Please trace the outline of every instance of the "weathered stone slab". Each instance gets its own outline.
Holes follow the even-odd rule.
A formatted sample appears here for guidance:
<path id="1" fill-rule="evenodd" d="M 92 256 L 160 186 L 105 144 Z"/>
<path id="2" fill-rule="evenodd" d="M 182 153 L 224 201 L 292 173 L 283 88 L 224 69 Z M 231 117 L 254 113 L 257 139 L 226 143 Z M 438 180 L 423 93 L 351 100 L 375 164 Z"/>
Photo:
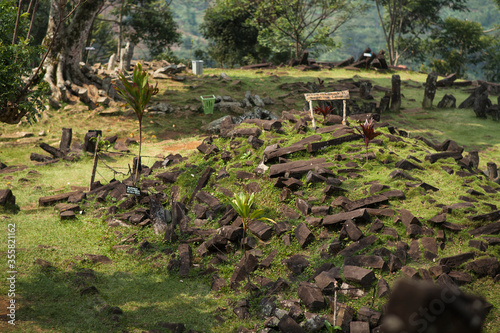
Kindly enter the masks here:
<path id="1" fill-rule="evenodd" d="M 288 315 L 284 315 L 279 322 L 278 327 L 280 331 L 280 332 L 299 333 L 306 333 L 306 331 L 292 318 Z"/>
<path id="2" fill-rule="evenodd" d="M 326 162 L 325 158 L 319 158 L 315 159 L 307 160 L 302 160 L 285 163 L 279 164 L 275 164 L 270 167 L 270 172 L 269 176 L 272 178 L 274 177 L 285 176 L 285 174 L 289 174 L 289 177 L 300 176 L 306 173 L 311 170 L 313 170 L 318 167 L 322 167 L 327 168 L 333 166 L 334 163 Z"/>
<path id="3" fill-rule="evenodd" d="M 200 192 L 196 193 L 195 197 L 199 202 L 207 204 L 208 206 L 212 208 L 220 204 L 220 202 L 217 198 L 210 194 L 204 191 L 198 191 Z"/>
<path id="4" fill-rule="evenodd" d="M 351 321 L 350 324 L 350 333 L 370 333 L 370 327 L 368 322 L 362 321 Z"/>
<path id="5" fill-rule="evenodd" d="M 311 283 L 305 282 L 301 282 L 297 288 L 297 292 L 298 296 L 307 308 L 311 311 L 317 311 L 323 309 L 326 305 L 324 297 L 319 288 L 315 285 Z"/>
<path id="6" fill-rule="evenodd" d="M 49 153 L 55 158 L 63 158 L 66 154 L 57 148 L 51 146 L 47 144 L 42 142 L 39 146 L 44 150 Z"/>
<path id="7" fill-rule="evenodd" d="M 346 280 L 357 283 L 365 287 L 369 287 L 376 279 L 373 271 L 369 269 L 364 268 L 355 266 L 344 265 L 343 270 L 343 275 Z"/>
<path id="8" fill-rule="evenodd" d="M 39 206 L 47 206 L 54 205 L 57 203 L 65 201 L 71 196 L 79 192 L 76 191 L 74 192 L 68 192 L 49 196 L 41 197 L 39 199 Z"/>
<path id="9" fill-rule="evenodd" d="M 445 151 L 443 152 L 431 154 L 425 156 L 425 160 L 430 161 L 430 163 L 434 163 L 440 159 L 443 159 L 452 158 L 458 161 L 462 159 L 463 157 L 461 152 L 459 151 Z"/>
<path id="10" fill-rule="evenodd" d="M 189 244 L 180 244 L 178 247 L 178 251 L 180 263 L 179 274 L 182 277 L 187 277 L 191 268 L 192 264 L 192 252 L 190 247 Z"/>
<path id="11" fill-rule="evenodd" d="M 301 247 L 303 248 L 315 240 L 315 238 L 311 231 L 309 229 L 304 222 L 301 222 L 297 227 L 294 232 L 295 237 L 298 241 Z"/>
<path id="12" fill-rule="evenodd" d="M 358 140 L 362 138 L 361 135 L 357 134 L 349 134 L 344 136 L 332 139 L 325 141 L 310 143 L 307 146 L 307 151 L 310 153 L 316 152 L 331 146 L 339 145 L 343 143 Z"/>
<path id="13" fill-rule="evenodd" d="M 447 266 L 451 268 L 457 267 L 466 262 L 474 258 L 475 254 L 472 252 L 465 252 L 467 253 L 463 253 L 456 255 L 448 257 L 442 258 L 439 261 L 439 265 L 443 265 Z"/>
<path id="14" fill-rule="evenodd" d="M 175 183 L 179 175 L 179 173 L 173 172 L 167 172 L 169 171 L 162 173 L 156 175 L 155 177 L 160 179 L 163 183 Z"/>
<path id="15" fill-rule="evenodd" d="M 493 221 L 500 220 L 500 210 L 497 210 L 489 213 L 477 215 L 469 217 L 470 220 L 475 221 Z"/>
<path id="16" fill-rule="evenodd" d="M 470 231 L 469 233 L 473 236 L 486 235 L 491 235 L 500 233 L 500 221 L 496 222 L 485 225 L 482 226 Z"/>
<path id="17" fill-rule="evenodd" d="M 296 254 L 287 259 L 283 260 L 283 262 L 294 274 L 298 275 L 302 273 L 306 267 L 310 266 L 310 264 L 308 260 L 307 260 L 305 256 Z"/>
<path id="18" fill-rule="evenodd" d="M 420 170 L 424 169 L 422 167 L 411 162 L 405 159 L 398 161 L 395 165 L 395 167 L 400 169 L 407 170 L 411 170 L 416 169 Z"/>
<path id="19" fill-rule="evenodd" d="M 344 232 L 348 238 L 353 241 L 356 241 L 363 237 L 363 233 L 362 232 L 356 225 L 352 220 L 347 220 L 344 224 L 342 229 L 341 232 L 341 236 L 339 236 L 340 239 L 344 238 L 343 236 Z"/>
<path id="20" fill-rule="evenodd" d="M 357 256 L 346 257 L 344 260 L 344 266 L 352 266 L 365 267 L 369 267 L 373 269 L 383 269 L 386 265 L 386 264 L 382 257 L 381 257 L 377 255 L 355 255 Z"/>
<path id="21" fill-rule="evenodd" d="M 388 198 L 381 194 L 379 195 L 375 195 L 354 201 L 351 202 L 344 205 L 344 207 L 347 211 L 351 211 L 356 210 L 362 208 L 372 207 L 377 206 L 383 203 L 387 203 L 388 202 Z"/>
<path id="22" fill-rule="evenodd" d="M 466 264 L 464 268 L 471 270 L 481 277 L 486 276 L 494 277 L 498 274 L 500 265 L 497 258 L 493 257 L 484 258 L 473 261 Z"/>
<path id="23" fill-rule="evenodd" d="M 366 223 L 370 222 L 370 216 L 367 211 L 368 210 L 361 208 L 363 209 L 352 210 L 352 211 L 340 213 L 332 215 L 328 215 L 323 218 L 322 225 L 325 226 L 332 226 L 339 225 L 343 223 L 348 220 L 352 220 L 361 223 Z"/>
<path id="24" fill-rule="evenodd" d="M 0 190 L 0 206 L 15 205 L 16 198 L 15 197 L 10 189 L 2 189 L 4 190 Z"/>
<path id="25" fill-rule="evenodd" d="M 340 268 L 335 269 L 337 270 L 333 269 L 327 271 L 323 271 L 314 278 L 316 284 L 321 290 L 323 294 L 328 295 L 334 295 L 335 289 L 337 286 L 337 279 L 340 280 L 341 278 L 340 272 Z"/>
<path id="26" fill-rule="evenodd" d="M 382 313 L 369 308 L 365 306 L 359 308 L 357 316 L 358 320 L 369 323 L 370 327 L 374 327 L 378 326 L 382 315 Z"/>
<path id="27" fill-rule="evenodd" d="M 400 215 L 401 221 L 406 227 L 408 227 L 413 224 L 418 224 L 418 225 L 422 224 L 420 222 L 409 210 L 405 209 L 401 209 L 400 211 Z"/>
<path id="28" fill-rule="evenodd" d="M 358 241 L 354 242 L 344 249 L 337 254 L 340 255 L 345 256 L 345 257 L 354 255 L 357 252 L 375 243 L 378 239 L 379 238 L 374 235 L 370 235 L 370 236 L 365 237 Z"/>
<path id="29" fill-rule="evenodd" d="M 249 225 L 249 230 L 256 236 L 263 241 L 265 241 L 269 240 L 272 236 L 273 228 L 267 224 L 263 222 L 259 221 L 252 221 Z"/>
<path id="30" fill-rule="evenodd" d="M 263 154 L 265 162 L 270 161 L 289 154 L 300 151 L 304 151 L 307 149 L 306 146 L 307 144 L 321 140 L 321 135 L 314 135 L 296 142 L 287 147 L 277 148 L 279 147 L 274 147 L 265 150 Z"/>

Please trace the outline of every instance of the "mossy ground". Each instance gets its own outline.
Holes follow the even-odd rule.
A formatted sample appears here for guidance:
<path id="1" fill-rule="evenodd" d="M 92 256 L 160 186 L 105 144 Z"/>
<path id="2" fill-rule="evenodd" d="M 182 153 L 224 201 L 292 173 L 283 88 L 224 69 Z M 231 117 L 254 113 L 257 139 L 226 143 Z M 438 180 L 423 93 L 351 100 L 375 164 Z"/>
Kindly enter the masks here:
<path id="1" fill-rule="evenodd" d="M 28 169 L 0 175 L 0 188 L 11 188 L 21 210 L 0 212 L 1 225 L 16 224 L 17 266 L 18 270 L 16 292 L 19 306 L 15 328 L 1 320 L 0 330 L 19 332 L 94 332 L 127 330 L 137 332 L 157 328 L 158 322 L 184 322 L 189 329 L 208 332 L 234 332 L 240 326 L 252 328 L 263 324 L 256 316 L 244 321 L 237 320 L 232 311 L 235 301 L 252 296 L 244 290 L 233 291 L 227 286 L 215 293 L 210 290 L 211 278 L 201 275 L 211 258 L 195 258 L 195 266 L 189 277 L 183 279 L 166 269 L 172 254 L 176 253 L 177 247 L 154 234 L 151 229 L 109 228 L 103 218 L 103 204 L 91 201 L 84 208 L 85 213 L 72 221 L 61 221 L 53 208 L 38 207 L 38 197 L 70 191 L 72 186 L 88 187 L 93 157 L 86 156 L 75 162 L 62 161 L 48 166 L 37 166 L 29 160 L 30 152 L 42 153 L 39 142 L 57 145 L 63 127 L 72 127 L 74 140 L 82 141 L 88 129 L 101 128 L 105 134 L 117 134 L 121 140 L 138 136 L 137 120 L 126 112 L 117 117 L 101 117 L 97 113 L 86 111 L 66 112 L 49 110 L 37 124 L 13 126 L 0 125 L 2 135 L 28 130 L 35 134 L 33 138 L 2 141 L 0 148 L 1 162 L 10 165 L 27 165 Z M 500 132 L 495 121 L 476 119 L 471 109 L 419 110 L 424 89 L 405 86 L 405 82 L 417 87 L 425 81 L 425 75 L 409 72 L 398 72 L 402 79 L 403 111 L 399 114 L 382 115 L 383 120 L 411 132 L 404 142 L 394 143 L 385 138 L 379 146 L 372 144 L 369 148 L 377 157 L 365 163 L 363 145 L 348 144 L 322 151 L 321 156 L 335 164 L 334 170 L 344 167 L 345 161 L 334 161 L 334 155 L 340 153 L 362 156 L 357 162 L 363 170 L 361 178 L 347 179 L 341 186 L 349 191 L 347 196 L 353 200 L 365 197 L 369 190 L 369 182 L 376 181 L 406 192 L 406 200 L 390 200 L 391 209 L 405 208 L 424 221 L 440 212 L 432 200 L 445 205 L 455 203 L 464 192 L 464 179 L 446 173 L 440 167 L 446 165 L 458 172 L 459 168 L 452 159 L 432 164 L 424 160 L 429 148 L 413 138 L 419 134 L 435 140 L 453 139 L 468 150 L 480 149 L 480 168 L 485 169 L 486 162 L 492 161 L 500 165 Z M 189 76 L 185 83 L 160 81 L 162 93 L 155 98 L 176 105 L 201 105 L 199 95 L 228 95 L 240 100 L 248 89 L 262 97 L 269 96 L 276 102 L 268 108 L 277 114 L 292 109 L 301 110 L 304 104 L 303 94 L 282 90 L 278 86 L 284 82 L 325 80 L 325 86 L 342 78 L 369 79 L 375 84 L 390 87 L 391 73 L 335 71 L 302 72 L 286 68 L 267 71 L 224 70 L 237 84 L 220 80 L 218 76 L 221 70 L 205 69 L 206 77 Z M 194 148 L 203 137 L 200 127 L 224 114 L 205 115 L 187 110 L 167 117 L 149 115 L 144 123 L 143 163 L 149 165 L 172 152 L 171 146 Z M 280 261 L 294 254 L 307 254 L 312 266 L 292 281 L 290 290 L 284 292 L 283 297 L 297 298 L 295 288 L 300 281 L 308 280 L 315 268 L 326 261 L 319 256 L 319 247 L 338 236 L 338 230 L 311 229 L 318 240 L 303 250 L 296 241 L 287 247 L 275 237 L 270 242 L 258 244 L 265 256 L 274 248 L 278 253 L 271 268 L 254 272 L 275 281 L 279 276 L 288 279 L 288 271 Z M 232 152 L 235 159 L 226 163 L 220 160 L 206 159 L 197 151 L 181 148 L 179 152 L 191 159 L 175 167 L 184 170 L 178 180 L 182 195 L 189 197 L 206 166 L 230 168 L 249 159 L 253 164 L 238 169 L 252 172 L 260 161 L 264 147 L 254 150 L 242 138 L 240 147 L 234 151 L 230 149 L 228 139 L 216 139 L 215 144 Z M 282 204 L 278 199 L 280 191 L 272 186 L 269 179 L 261 178 L 249 181 L 239 181 L 232 175 L 217 182 L 212 178 L 207 188 L 211 189 L 216 184 L 235 192 L 241 191 L 241 184 L 257 182 L 262 190 L 258 195 L 260 206 L 266 209 L 268 217 L 278 221 L 283 219 L 279 209 Z M 388 178 L 395 162 L 411 154 L 422 161 L 423 171 L 411 171 L 412 175 L 441 189 L 434 192 L 406 188 L 405 182 Z M 485 332 L 500 331 L 499 313 L 500 297 L 492 278 L 474 278 L 473 282 L 461 289 L 484 296 L 495 307 L 486 320 Z M 438 254 L 444 256 L 475 250 L 466 246 L 471 235 L 464 231 L 448 234 L 447 247 Z M 132 232 L 139 241 L 146 239 L 153 245 L 150 249 L 131 255 L 113 248 Z M 80 296 L 81 281 L 76 274 L 90 268 L 96 272 L 96 280 L 90 281 L 100 292 L 96 295 Z M 123 156 L 113 155 L 102 160 L 115 170 L 126 173 L 138 146 L 131 146 L 131 154 Z M 341 301 L 357 308 L 367 305 L 379 310 L 388 299 L 375 299 L 370 294 L 356 300 L 340 297 Z M 265 133 L 260 137 L 270 143 L 282 140 L 290 144 L 308 135 L 291 134 L 290 128 L 285 128 L 285 134 Z M 218 266 L 220 276 L 228 280 L 242 254 L 237 250 L 227 263 Z M 99 163 L 97 179 L 103 183 L 124 177 Z M 477 214 L 491 210 L 483 203 L 498 204 L 500 195 L 488 194 L 481 198 Z M 460 102 L 469 95 L 462 89 L 439 89 L 434 103 L 451 91 Z M 85 259 L 85 253 L 106 255 L 112 260 L 112 264 L 94 264 Z M 104 303 L 122 308 L 124 314 L 117 322 L 102 308 Z M 461 210 L 452 212 L 450 222 L 474 227 Z M 405 237 L 405 229 L 391 218 L 385 216 L 382 220 L 386 226 L 395 228 L 401 237 Z M 312 184 L 303 190 L 310 196 L 321 198 L 321 186 Z M 376 272 L 377 277 L 383 276 L 390 284 L 403 274 Z M 408 266 L 427 268 L 435 264 L 423 259 L 418 262 L 409 261 Z M 485 183 L 472 176 L 468 185 L 481 192 L 479 185 Z M 393 240 L 388 236 L 382 236 L 372 248 L 380 247 Z M 306 159 L 311 155 L 300 151 L 287 157 L 291 159 Z M 37 258 L 52 263 L 53 268 L 44 268 L 34 263 Z M 498 247 L 490 247 L 485 254 L 500 257 Z M 231 199 L 215 191 L 211 191 L 225 204 Z M 251 299 L 251 313 L 256 313 L 258 299 Z M 218 228 L 217 220 L 207 222 L 206 228 Z M 7 286 L 3 283 L 0 287 L 0 295 L 6 295 Z M 342 265 L 342 258 L 333 258 L 334 265 Z M 302 218 L 288 222 L 295 226 L 302 222 Z M 366 236 L 370 226 L 359 226 Z M 384 95 L 380 92 L 374 92 L 376 101 Z M 0 278 L 3 282 L 7 273 L 3 269 Z M 7 267 L 4 255 L 0 265 Z M 287 205 L 295 207 L 294 198 Z M 291 93 L 286 99 L 278 97 Z M 37 135 L 44 129 L 45 136 Z"/>

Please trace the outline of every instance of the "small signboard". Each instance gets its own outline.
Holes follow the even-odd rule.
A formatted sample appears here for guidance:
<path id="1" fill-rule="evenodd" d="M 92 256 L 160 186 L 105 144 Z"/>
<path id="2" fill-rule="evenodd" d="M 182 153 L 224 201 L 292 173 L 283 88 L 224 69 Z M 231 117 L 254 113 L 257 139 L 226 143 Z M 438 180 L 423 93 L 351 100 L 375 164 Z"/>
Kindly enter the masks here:
<path id="1" fill-rule="evenodd" d="M 129 194 L 134 194 L 132 195 L 140 196 L 141 194 L 141 192 L 139 188 L 131 186 L 126 186 L 126 193 Z"/>
<path id="2" fill-rule="evenodd" d="M 372 57 L 372 54 L 370 53 L 364 53 L 363 55 L 366 57 Z"/>
<path id="3" fill-rule="evenodd" d="M 346 91 L 328 92 L 318 93 L 314 93 L 304 94 L 306 101 L 321 100 L 336 100 L 349 99 L 349 90 L 344 90 Z"/>

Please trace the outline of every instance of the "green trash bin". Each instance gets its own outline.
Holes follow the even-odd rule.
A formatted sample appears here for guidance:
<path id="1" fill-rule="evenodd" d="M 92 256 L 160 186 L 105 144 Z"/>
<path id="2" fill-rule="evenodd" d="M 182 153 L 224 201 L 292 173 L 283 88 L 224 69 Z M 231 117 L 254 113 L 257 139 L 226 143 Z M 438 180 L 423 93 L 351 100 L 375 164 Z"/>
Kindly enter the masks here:
<path id="1" fill-rule="evenodd" d="M 200 96 L 200 97 L 202 101 L 204 112 L 204 114 L 213 114 L 213 111 L 216 97 L 213 95 L 209 96 Z"/>

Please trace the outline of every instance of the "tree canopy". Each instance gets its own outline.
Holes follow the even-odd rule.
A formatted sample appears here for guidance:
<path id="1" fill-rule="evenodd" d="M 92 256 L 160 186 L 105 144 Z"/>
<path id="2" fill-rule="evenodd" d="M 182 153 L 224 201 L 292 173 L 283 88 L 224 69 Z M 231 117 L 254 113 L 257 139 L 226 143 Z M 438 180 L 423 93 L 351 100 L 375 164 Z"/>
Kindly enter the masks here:
<path id="1" fill-rule="evenodd" d="M 415 46 L 428 30 L 433 26 L 441 22 L 440 11 L 446 7 L 456 11 L 462 11 L 466 10 L 466 0 L 374 0 L 376 4 L 378 14 L 386 42 L 390 65 L 397 65 L 400 58 L 406 56 L 411 49 L 415 49 Z"/>
<path id="2" fill-rule="evenodd" d="M 44 50 L 41 46 L 33 46 L 28 33 L 31 21 L 29 13 L 19 11 L 13 0 L 0 0 L 0 122 L 15 124 L 26 116 L 30 120 L 35 120 L 35 116 L 37 115 L 44 97 L 44 87 L 43 85 L 36 89 L 31 88 L 37 85 L 40 77 L 32 74 L 32 68 L 39 63 Z M 17 19 L 19 13 L 19 21 Z"/>

